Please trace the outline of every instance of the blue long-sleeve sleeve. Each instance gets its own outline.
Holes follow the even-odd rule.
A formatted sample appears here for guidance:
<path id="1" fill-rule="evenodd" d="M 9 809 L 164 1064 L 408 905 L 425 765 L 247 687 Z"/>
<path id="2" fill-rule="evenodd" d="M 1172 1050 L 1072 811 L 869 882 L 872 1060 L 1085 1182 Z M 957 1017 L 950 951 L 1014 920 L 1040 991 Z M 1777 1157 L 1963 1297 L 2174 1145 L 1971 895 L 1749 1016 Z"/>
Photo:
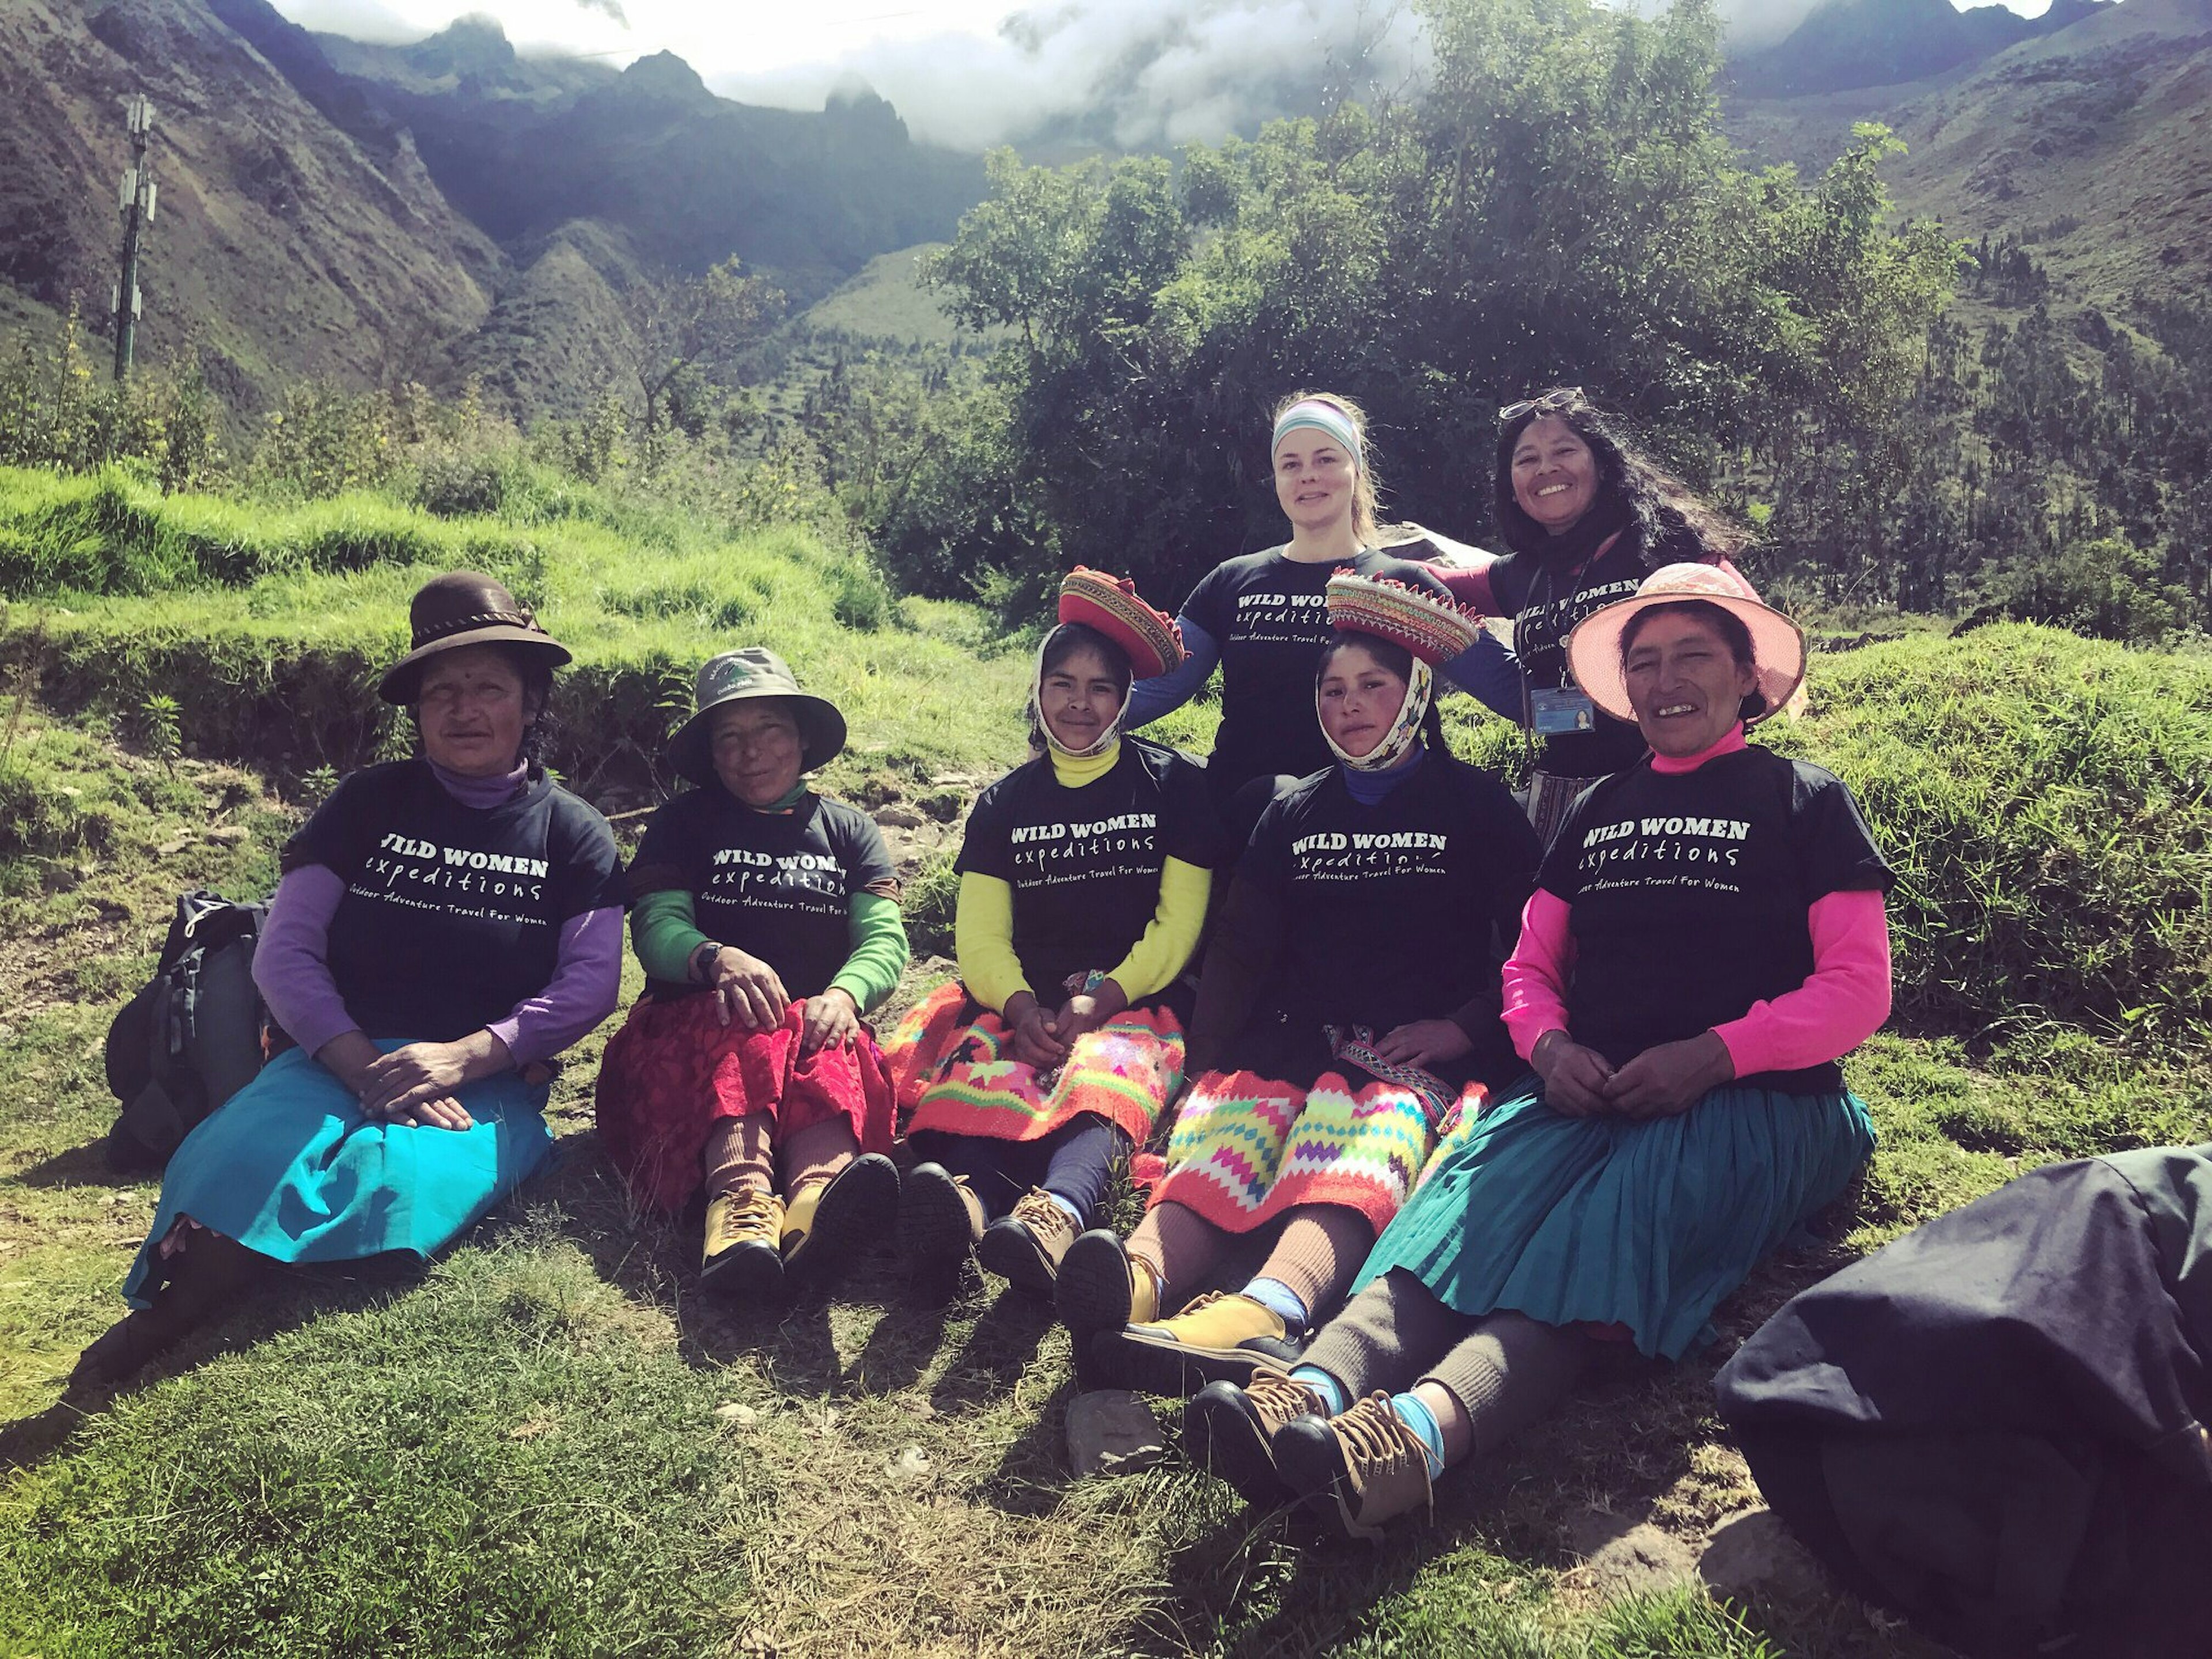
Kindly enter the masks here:
<path id="1" fill-rule="evenodd" d="M 1122 723 L 1124 729 L 1136 730 L 1188 702 L 1204 685 L 1220 659 L 1220 645 L 1186 614 L 1178 617 L 1178 625 L 1186 654 L 1183 662 L 1171 672 L 1136 682 L 1132 689 L 1128 708 Z"/>
<path id="2" fill-rule="evenodd" d="M 1518 722 L 1522 717 L 1524 699 L 1522 678 L 1516 657 L 1494 636 L 1486 630 L 1477 643 L 1442 666 L 1442 674 L 1502 717 Z"/>

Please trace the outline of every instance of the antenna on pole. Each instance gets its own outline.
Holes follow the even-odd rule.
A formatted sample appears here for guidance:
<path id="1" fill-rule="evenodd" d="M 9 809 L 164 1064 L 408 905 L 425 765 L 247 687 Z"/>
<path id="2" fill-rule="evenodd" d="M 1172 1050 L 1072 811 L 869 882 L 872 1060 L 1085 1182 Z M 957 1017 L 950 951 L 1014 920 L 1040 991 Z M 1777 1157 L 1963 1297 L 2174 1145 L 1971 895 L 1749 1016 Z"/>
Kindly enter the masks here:
<path id="1" fill-rule="evenodd" d="M 118 205 L 124 219 L 124 240 L 120 273 L 112 295 L 115 340 L 113 377 L 118 383 L 128 378 L 133 362 L 136 327 L 141 311 L 141 295 L 137 278 L 142 230 L 155 218 L 157 191 L 146 159 L 155 112 L 149 99 L 136 94 L 126 103 L 126 118 L 132 150 L 131 164 L 122 175 Z"/>

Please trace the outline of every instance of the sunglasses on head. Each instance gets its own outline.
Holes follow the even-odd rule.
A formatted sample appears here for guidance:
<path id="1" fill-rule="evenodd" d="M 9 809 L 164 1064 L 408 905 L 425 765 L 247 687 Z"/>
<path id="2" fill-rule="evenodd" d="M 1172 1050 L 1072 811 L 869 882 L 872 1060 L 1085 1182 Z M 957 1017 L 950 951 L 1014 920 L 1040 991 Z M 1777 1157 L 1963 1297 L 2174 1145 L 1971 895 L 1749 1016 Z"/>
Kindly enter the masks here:
<path id="1" fill-rule="evenodd" d="M 1498 417 L 1501 422 L 1509 422 L 1532 413 L 1566 408 L 1584 399 L 1583 389 L 1578 386 L 1571 388 L 1556 388 L 1536 396 L 1504 405 L 1498 410 Z"/>

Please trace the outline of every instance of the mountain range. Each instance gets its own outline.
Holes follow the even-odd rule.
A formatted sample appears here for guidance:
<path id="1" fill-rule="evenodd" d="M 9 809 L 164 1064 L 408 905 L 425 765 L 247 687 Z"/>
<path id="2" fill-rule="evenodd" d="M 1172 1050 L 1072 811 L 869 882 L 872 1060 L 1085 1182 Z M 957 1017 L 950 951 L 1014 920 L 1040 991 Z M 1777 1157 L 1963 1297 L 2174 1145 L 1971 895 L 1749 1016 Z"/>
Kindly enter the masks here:
<path id="1" fill-rule="evenodd" d="M 116 181 L 128 158 L 121 105 L 143 92 L 157 112 L 152 166 L 162 189 L 142 283 L 149 347 L 192 348 L 225 394 L 250 407 L 283 375 L 325 374 L 355 381 L 483 374 L 489 394 L 518 415 L 574 412 L 621 373 L 629 343 L 620 296 L 635 283 L 697 272 L 733 253 L 804 306 L 886 252 L 945 236 L 983 191 L 980 159 L 914 143 L 892 107 L 864 89 L 837 94 L 817 113 L 751 107 L 714 96 L 681 58 L 655 53 L 626 67 L 520 58 L 495 25 L 472 18 L 409 46 L 373 46 L 307 33 L 261 0 L 10 0 L 0 9 L 0 272 L 21 295 L 57 310 L 75 295 L 104 314 L 118 241 Z"/>
<path id="2" fill-rule="evenodd" d="M 520 57 L 494 22 L 469 18 L 412 45 L 371 45 L 299 28 L 264 0 L 3 0 L 0 16 L 0 326 L 81 301 L 102 330 L 118 242 L 116 180 L 128 157 L 121 106 L 136 93 L 154 100 L 161 216 L 148 241 L 142 343 L 152 354 L 191 350 L 233 404 L 252 411 L 287 377 L 320 374 L 355 384 L 478 378 L 490 400 L 520 418 L 579 412 L 634 366 L 626 292 L 736 255 L 805 307 L 891 252 L 945 238 L 984 189 L 980 158 L 915 141 L 891 106 L 857 86 L 810 112 L 751 106 L 715 95 L 686 62 L 663 52 L 617 69 L 593 61 Z M 1899 204 L 1966 237 L 2014 235 L 2079 299 L 2108 303 L 2137 293 L 2194 297 L 2212 270 L 2212 0 L 2059 0 L 2039 19 L 1931 0 L 1784 0 L 1749 9 L 1740 4 L 1723 104 L 1732 136 L 1753 158 L 1818 171 L 1848 143 L 1855 123 L 1881 120 L 1910 147 L 1887 171 Z"/>

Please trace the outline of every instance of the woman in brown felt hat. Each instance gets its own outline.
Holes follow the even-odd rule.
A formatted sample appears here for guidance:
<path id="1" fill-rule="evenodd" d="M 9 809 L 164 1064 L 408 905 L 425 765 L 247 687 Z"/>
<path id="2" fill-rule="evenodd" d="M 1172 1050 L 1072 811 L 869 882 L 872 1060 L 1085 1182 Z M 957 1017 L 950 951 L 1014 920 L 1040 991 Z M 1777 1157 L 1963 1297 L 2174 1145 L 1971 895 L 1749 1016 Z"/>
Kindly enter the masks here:
<path id="1" fill-rule="evenodd" d="M 619 854 L 605 818 L 549 779 L 532 755 L 553 673 L 570 655 L 497 580 L 467 571 L 435 577 L 414 596 L 411 650 L 381 678 L 380 696 L 407 708 L 420 740 L 415 757 L 352 774 L 283 848 L 283 876 L 254 962 L 254 977 L 275 1021 L 295 1043 L 191 1132 L 170 1160 L 155 1218 L 124 1287 L 136 1310 L 85 1351 L 77 1376 L 94 1382 L 124 1376 L 236 1298 L 270 1263 L 351 1260 L 397 1250 L 427 1258 L 475 1222 L 537 1168 L 552 1146 L 543 1119 L 551 1057 L 611 1013 L 618 995 L 623 896 Z"/>
<path id="2" fill-rule="evenodd" d="M 861 1017 L 894 988 L 908 957 L 893 866 L 876 825 L 862 811 L 812 793 L 805 778 L 842 750 L 847 725 L 830 701 L 804 693 L 781 657 L 757 646 L 714 657 L 698 672 L 695 713 L 670 745 L 674 769 L 699 787 L 665 803 L 651 819 L 631 872 L 632 939 L 649 986 L 605 1053 L 597 1091 L 601 1139 L 641 1202 L 670 1212 L 707 1195 L 702 1282 L 718 1294 L 755 1298 L 777 1291 L 788 1272 L 817 1273 L 841 1261 L 861 1235 L 893 1221 L 899 1182 L 890 1159 L 893 1094 L 882 1055 Z"/>

